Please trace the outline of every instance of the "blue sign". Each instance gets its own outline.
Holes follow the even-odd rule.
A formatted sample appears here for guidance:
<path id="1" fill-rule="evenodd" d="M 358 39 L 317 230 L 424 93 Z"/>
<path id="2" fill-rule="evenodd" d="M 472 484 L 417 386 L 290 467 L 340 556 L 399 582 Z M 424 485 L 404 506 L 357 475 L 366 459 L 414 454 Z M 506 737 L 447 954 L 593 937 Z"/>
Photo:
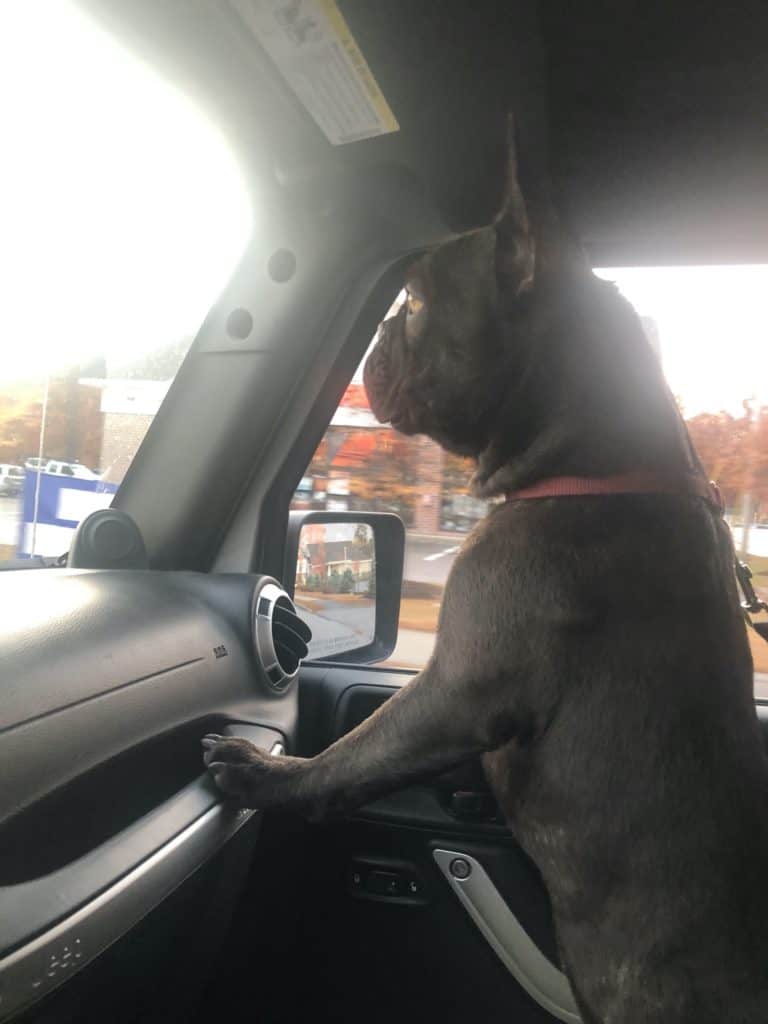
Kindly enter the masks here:
<path id="1" fill-rule="evenodd" d="M 23 490 L 22 509 L 17 553 L 19 557 L 31 557 L 34 536 L 34 554 L 47 556 L 63 554 L 67 551 L 72 534 L 82 519 L 99 508 L 108 507 L 117 488 L 115 484 L 47 473 L 39 474 L 39 493 L 37 493 L 38 472 L 26 470 Z"/>

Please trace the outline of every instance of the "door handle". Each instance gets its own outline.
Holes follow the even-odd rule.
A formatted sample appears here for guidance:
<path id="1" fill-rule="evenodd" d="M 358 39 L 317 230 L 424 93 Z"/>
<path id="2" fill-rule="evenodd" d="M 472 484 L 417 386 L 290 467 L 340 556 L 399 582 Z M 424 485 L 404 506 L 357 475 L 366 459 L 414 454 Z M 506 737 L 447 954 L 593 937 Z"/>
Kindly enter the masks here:
<path id="1" fill-rule="evenodd" d="M 556 1018 L 569 1024 L 580 1024 L 581 1019 L 567 978 L 540 950 L 522 926 L 480 863 L 471 855 L 454 850 L 436 849 L 433 853 L 435 861 L 463 906 L 496 954 L 523 989 L 541 1006 Z"/>

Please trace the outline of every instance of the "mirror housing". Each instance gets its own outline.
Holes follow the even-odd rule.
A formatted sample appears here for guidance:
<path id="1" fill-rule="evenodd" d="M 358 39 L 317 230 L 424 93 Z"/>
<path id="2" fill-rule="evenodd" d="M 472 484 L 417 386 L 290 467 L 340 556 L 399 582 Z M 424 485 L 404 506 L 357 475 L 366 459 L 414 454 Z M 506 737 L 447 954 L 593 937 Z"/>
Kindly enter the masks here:
<path id="1" fill-rule="evenodd" d="M 368 664 L 387 659 L 396 646 L 398 630 L 405 547 L 405 530 L 402 520 L 393 513 L 313 511 L 290 511 L 289 516 L 283 576 L 283 586 L 295 601 L 296 579 L 302 528 L 310 524 L 349 525 L 365 524 L 373 533 L 375 577 L 375 623 L 372 642 L 346 650 L 335 651 L 327 656 L 313 657 L 310 649 L 309 661 Z"/>

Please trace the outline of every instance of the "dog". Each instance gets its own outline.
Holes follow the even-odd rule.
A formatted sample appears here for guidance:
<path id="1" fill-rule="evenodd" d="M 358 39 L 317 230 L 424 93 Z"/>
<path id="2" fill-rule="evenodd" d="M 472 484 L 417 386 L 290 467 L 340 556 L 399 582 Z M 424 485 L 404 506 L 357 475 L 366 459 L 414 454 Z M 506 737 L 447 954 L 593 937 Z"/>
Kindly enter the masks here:
<path id="1" fill-rule="evenodd" d="M 346 813 L 398 787 L 478 755 L 510 828 L 537 866 L 549 892 L 561 959 L 585 1024 L 764 1024 L 768 1021 L 768 768 L 754 708 L 752 662 L 734 577 L 732 542 L 638 317 L 612 284 L 599 280 L 563 230 L 546 195 L 520 186 L 512 147 L 504 205 L 492 225 L 463 234 L 421 256 L 408 271 L 406 304 L 383 325 L 365 366 L 365 382 L 375 416 L 407 434 L 427 434 L 448 450 L 475 460 L 474 493 L 499 500 L 462 546 L 446 584 L 433 656 L 423 670 L 365 722 L 315 758 L 272 757 L 243 740 L 206 736 L 204 760 L 220 788 L 245 807 L 293 807 L 314 818 Z"/>

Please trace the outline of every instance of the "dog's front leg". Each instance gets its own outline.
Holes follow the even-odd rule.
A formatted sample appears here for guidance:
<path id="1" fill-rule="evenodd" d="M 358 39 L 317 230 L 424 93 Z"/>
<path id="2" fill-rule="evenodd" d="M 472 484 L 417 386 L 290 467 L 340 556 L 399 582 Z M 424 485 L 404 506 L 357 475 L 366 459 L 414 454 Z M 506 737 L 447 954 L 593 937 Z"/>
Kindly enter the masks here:
<path id="1" fill-rule="evenodd" d="M 468 680 L 442 679 L 438 661 L 434 658 L 427 667 L 357 728 L 314 758 L 273 757 L 244 740 L 211 735 L 204 738 L 205 761 L 220 788 L 244 806 L 262 808 L 279 805 L 295 808 L 313 818 L 343 814 L 414 779 L 442 769 L 499 744 L 483 686 Z"/>
<path id="2" fill-rule="evenodd" d="M 517 578 L 488 530 L 490 541 L 475 537 L 457 557 L 446 584 L 434 652 L 427 667 L 362 724 L 314 758 L 273 757 L 243 740 L 211 736 L 204 738 L 205 761 L 220 788 L 246 807 L 265 808 L 278 805 L 293 807 L 314 818 L 348 812 L 411 781 L 452 766 L 472 756 L 496 749 L 516 736 L 522 719 L 530 733 L 530 716 L 525 695 L 530 659 L 526 637 L 530 636 L 529 608 L 540 618 L 535 592 L 529 602 L 515 601 Z"/>

